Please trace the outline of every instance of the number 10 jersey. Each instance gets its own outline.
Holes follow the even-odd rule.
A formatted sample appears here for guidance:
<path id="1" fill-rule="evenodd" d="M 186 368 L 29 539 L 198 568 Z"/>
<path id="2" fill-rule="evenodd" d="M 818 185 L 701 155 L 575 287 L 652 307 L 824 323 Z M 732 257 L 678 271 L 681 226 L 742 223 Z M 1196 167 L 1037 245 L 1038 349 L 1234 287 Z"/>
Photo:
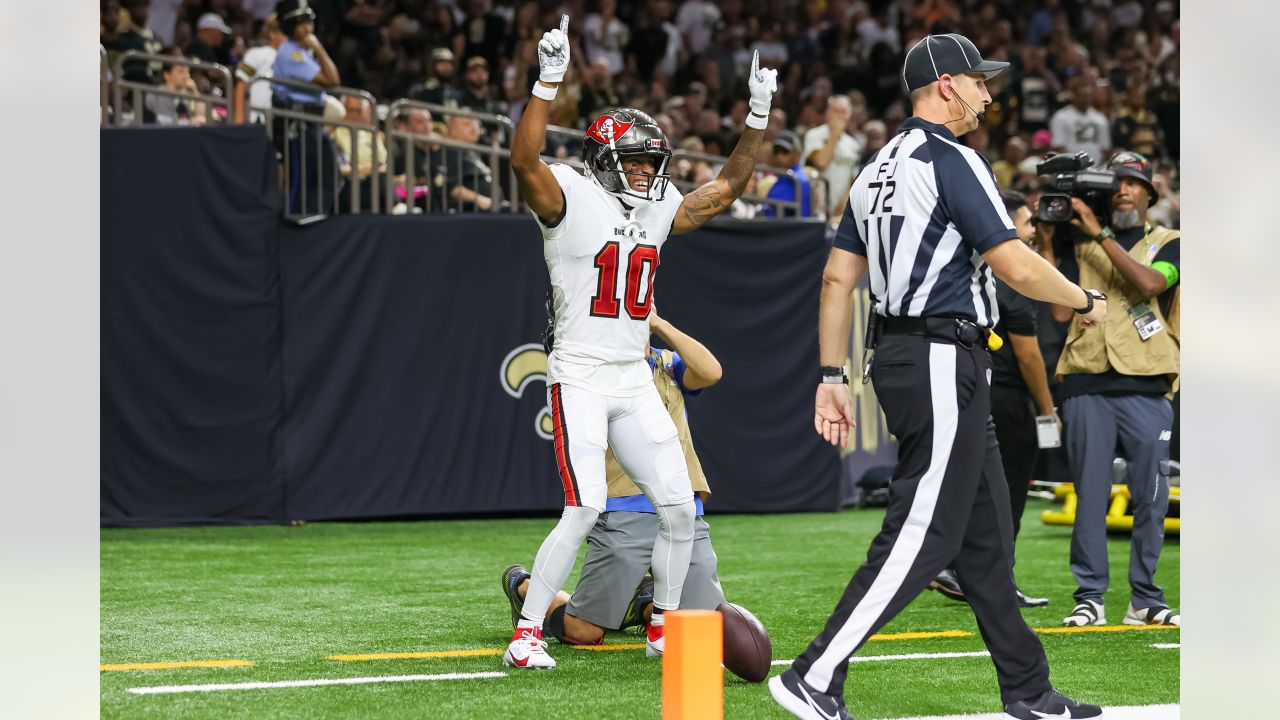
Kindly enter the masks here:
<path id="1" fill-rule="evenodd" d="M 681 202 L 681 194 L 669 184 L 663 199 L 630 210 L 591 180 L 564 164 L 549 166 L 564 193 L 565 215 L 551 228 L 538 221 L 544 240 L 543 248 L 552 286 L 555 327 L 554 345 L 548 361 L 548 384 L 562 383 L 613 396 L 633 396 L 652 386 L 652 375 L 643 354 L 649 338 L 649 314 L 653 299 L 652 283 L 659 264 L 659 255 Z"/>

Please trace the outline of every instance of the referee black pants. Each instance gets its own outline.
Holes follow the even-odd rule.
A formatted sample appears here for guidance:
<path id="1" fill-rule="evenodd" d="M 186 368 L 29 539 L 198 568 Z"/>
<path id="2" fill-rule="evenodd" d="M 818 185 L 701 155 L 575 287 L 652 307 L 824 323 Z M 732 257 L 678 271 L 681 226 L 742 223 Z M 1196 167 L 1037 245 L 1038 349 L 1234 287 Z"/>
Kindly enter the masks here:
<path id="1" fill-rule="evenodd" d="M 989 357 L 985 349 L 905 335 L 886 335 L 879 345 L 871 375 L 890 430 L 899 441 L 899 455 L 891 486 L 890 501 L 881 530 L 871 543 L 865 563 L 856 571 L 825 627 L 791 667 L 814 689 L 842 695 L 850 657 L 874 633 L 890 621 L 930 584 L 939 571 L 949 566 L 959 571 L 981 634 L 995 664 L 1003 702 L 1008 703 L 1038 695 L 1050 688 L 1047 661 L 1038 638 L 1022 619 L 1017 603 L 1011 565 L 1012 529 L 1008 493 L 993 425 L 990 421 Z"/>
<path id="2" fill-rule="evenodd" d="M 1038 440 L 1036 428 L 1036 414 L 1033 401 L 1029 393 L 1023 389 L 996 384 L 991 387 L 991 413 L 1002 459 L 1003 472 L 1008 484 L 1014 542 L 1018 535 L 1038 452 Z"/>

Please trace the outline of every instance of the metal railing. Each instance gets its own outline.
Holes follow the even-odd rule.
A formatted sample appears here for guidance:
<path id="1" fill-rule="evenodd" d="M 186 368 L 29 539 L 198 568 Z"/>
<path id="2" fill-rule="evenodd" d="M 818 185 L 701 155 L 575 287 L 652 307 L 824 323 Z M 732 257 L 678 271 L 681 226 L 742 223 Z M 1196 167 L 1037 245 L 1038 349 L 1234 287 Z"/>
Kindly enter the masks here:
<path id="1" fill-rule="evenodd" d="M 260 112 L 281 160 L 281 181 L 286 200 L 285 215 L 294 221 L 346 213 L 461 212 L 525 212 L 508 149 L 516 127 L 508 116 L 405 99 L 392 101 L 380 122 L 376 97 L 361 89 L 323 86 L 282 78 L 255 77 L 237 108 L 231 72 L 223 66 L 194 60 L 129 51 L 116 58 L 113 75 L 100 46 L 100 77 L 104 119 L 121 126 L 142 124 L 147 96 L 171 97 L 203 104 L 205 121 L 214 120 L 220 108 L 229 122 L 239 109 L 246 118 Z M 206 75 L 222 93 L 191 93 L 124 79 L 124 64 L 143 61 L 160 66 L 182 64 Z M 287 102 L 274 94 L 278 86 L 321 98 L 328 95 L 340 100 L 356 96 L 369 110 L 370 122 L 323 119 L 323 103 Z M 582 170 L 581 149 L 585 132 L 548 124 L 542 158 Z M 458 116 L 478 120 L 483 133 L 477 142 L 468 142 L 437 133 L 416 133 L 410 128 L 413 112 L 429 112 L 435 122 Z M 786 200 L 745 193 L 735 214 L 751 218 L 767 207 L 778 217 L 801 215 L 803 199 Z M 812 218 L 825 219 L 828 202 L 823 178 L 808 177 Z M 726 163 L 729 158 L 676 148 L 671 160 L 706 164 L 714 170 Z M 274 100 L 269 107 L 248 107 L 254 83 L 270 83 Z M 800 184 L 795 169 L 756 164 L 756 169 Z M 683 193 L 693 192 L 699 183 L 691 179 L 673 178 L 673 184 Z M 339 133 L 350 145 L 349 156 L 337 150 Z M 368 134 L 368 149 L 362 151 L 362 134 Z"/>
<path id="2" fill-rule="evenodd" d="M 114 64 L 112 82 L 113 86 L 112 121 L 118 126 L 144 125 L 146 110 L 156 111 L 148 107 L 147 99 L 154 97 L 171 98 L 202 106 L 205 122 L 216 121 L 226 117 L 230 113 L 232 98 L 232 74 L 225 66 L 179 57 L 157 55 L 131 50 L 119 55 Z M 126 79 L 123 66 L 130 62 L 146 62 L 153 67 L 158 64 L 163 68 L 178 65 L 185 66 L 202 73 L 212 84 L 219 80 L 223 94 L 170 90 L 162 86 Z M 126 108 L 126 90 L 131 100 Z M 215 111 L 215 107 L 222 110 L 221 117 Z"/>
<path id="3" fill-rule="evenodd" d="M 386 150 L 376 118 L 376 99 L 365 90 L 337 86 L 324 88 L 311 83 L 289 79 L 260 77 L 252 80 L 246 97 L 252 95 L 253 84 L 268 83 L 273 86 L 272 106 L 254 109 L 262 114 L 267 132 L 277 150 L 281 165 L 281 179 L 285 202 L 285 217 L 299 222 L 335 214 L 381 212 L 385 203 L 381 178 L 385 172 Z M 324 102 L 309 103 L 287 100 L 281 95 L 274 95 L 275 87 L 283 87 L 318 97 L 332 96 L 345 106 L 345 99 L 354 97 L 368 109 L 370 121 L 330 120 L 324 117 Z M 344 129 L 350 155 L 345 155 L 339 149 L 338 138 Z M 369 158 L 362 156 L 362 133 L 369 135 Z M 382 158 L 377 157 L 380 144 L 384 151 Z M 368 174 L 361 171 L 364 165 L 369 168 Z"/>
<path id="4" fill-rule="evenodd" d="M 100 97 L 100 124 L 107 124 L 111 114 L 110 87 L 112 76 L 109 65 L 108 55 L 104 46 L 100 44 L 99 49 L 99 67 L 100 77 L 99 81 Z"/>

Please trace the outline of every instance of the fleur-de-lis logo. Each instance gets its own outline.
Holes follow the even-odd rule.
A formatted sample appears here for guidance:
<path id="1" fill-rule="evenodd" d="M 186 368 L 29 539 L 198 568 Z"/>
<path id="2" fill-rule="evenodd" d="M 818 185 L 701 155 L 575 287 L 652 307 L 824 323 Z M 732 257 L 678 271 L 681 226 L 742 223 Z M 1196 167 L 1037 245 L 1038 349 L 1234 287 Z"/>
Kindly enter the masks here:
<path id="1" fill-rule="evenodd" d="M 540 344 L 529 343 L 515 347 L 504 359 L 500 368 L 500 382 L 505 392 L 514 398 L 520 399 L 529 385 L 540 381 L 545 388 L 547 369 L 547 355 Z M 534 430 L 539 436 L 548 441 L 553 440 L 553 428 L 550 410 L 544 405 L 535 417 Z"/>

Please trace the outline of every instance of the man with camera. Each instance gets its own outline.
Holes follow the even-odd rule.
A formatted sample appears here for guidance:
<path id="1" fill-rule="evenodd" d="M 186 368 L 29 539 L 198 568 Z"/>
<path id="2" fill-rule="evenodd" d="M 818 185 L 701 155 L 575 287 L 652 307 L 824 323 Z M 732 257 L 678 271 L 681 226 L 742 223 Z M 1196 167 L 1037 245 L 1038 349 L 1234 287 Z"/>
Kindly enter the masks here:
<path id="1" fill-rule="evenodd" d="M 1082 193 L 1109 204 L 1110 223 L 1105 227 L 1078 190 L 1092 181 L 1078 182 L 1071 201 L 1074 247 L 1060 253 L 1063 275 L 1106 293 L 1111 311 L 1103 322 L 1087 327 L 1077 319 L 1071 326 L 1057 368 L 1065 424 L 1068 462 L 1079 500 L 1071 546 L 1070 567 L 1077 581 L 1076 606 L 1064 620 L 1065 626 L 1106 625 L 1103 600 L 1109 581 L 1106 522 L 1116 447 L 1128 461 L 1129 489 L 1134 519 L 1129 577 L 1132 595 L 1123 622 L 1130 625 L 1180 625 L 1180 618 L 1168 605 L 1154 577 L 1162 547 L 1169 495 L 1168 476 L 1169 446 L 1173 416 L 1170 400 L 1179 380 L 1179 232 L 1148 221 L 1148 209 L 1157 199 L 1150 161 L 1136 152 L 1119 152 L 1108 163 L 1112 193 Z M 1042 219 L 1057 197 L 1048 193 L 1040 199 Z M 1055 317 L 1064 321 L 1071 310 L 1055 307 Z"/>

